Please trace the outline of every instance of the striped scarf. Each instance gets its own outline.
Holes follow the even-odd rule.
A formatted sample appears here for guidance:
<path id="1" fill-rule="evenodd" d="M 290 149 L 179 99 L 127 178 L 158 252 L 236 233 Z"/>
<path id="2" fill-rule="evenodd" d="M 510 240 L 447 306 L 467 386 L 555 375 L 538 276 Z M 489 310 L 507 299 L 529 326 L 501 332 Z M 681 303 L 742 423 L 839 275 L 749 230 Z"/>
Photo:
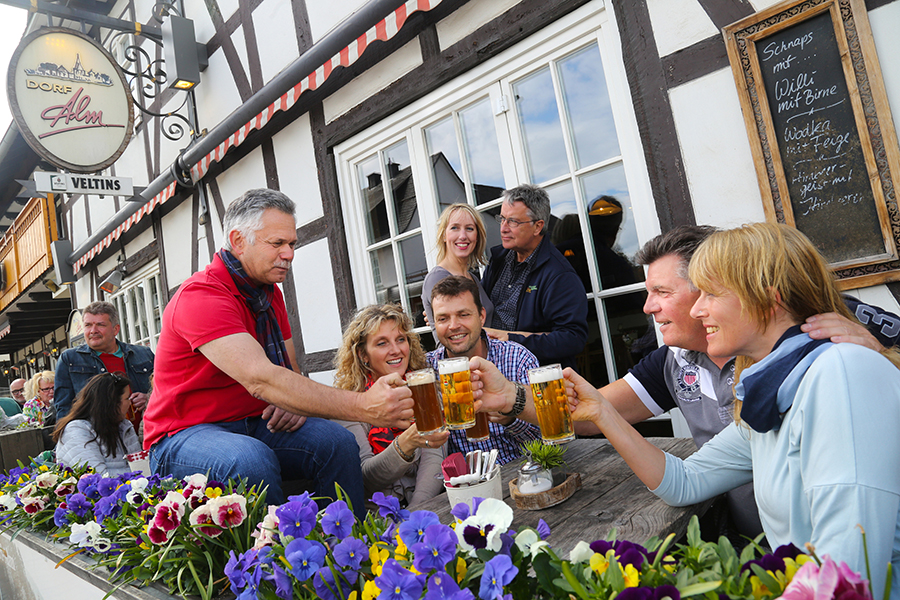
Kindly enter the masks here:
<path id="1" fill-rule="evenodd" d="M 287 368 L 291 368 L 288 361 L 284 339 L 273 308 L 274 288 L 273 284 L 259 286 L 249 278 L 238 259 L 227 250 L 223 248 L 217 254 L 224 264 L 232 278 L 239 292 L 256 318 L 256 338 L 263 347 L 267 357 L 272 363 Z"/>

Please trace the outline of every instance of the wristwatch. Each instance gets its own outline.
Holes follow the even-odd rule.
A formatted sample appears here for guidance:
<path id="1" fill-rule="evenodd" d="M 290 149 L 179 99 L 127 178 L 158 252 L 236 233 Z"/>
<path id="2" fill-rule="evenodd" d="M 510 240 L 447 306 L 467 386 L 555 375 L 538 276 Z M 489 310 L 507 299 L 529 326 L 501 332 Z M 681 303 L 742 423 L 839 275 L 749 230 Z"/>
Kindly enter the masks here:
<path id="1" fill-rule="evenodd" d="M 515 382 L 516 390 L 516 398 L 512 410 L 509 412 L 501 412 L 500 414 L 507 417 L 516 417 L 523 412 L 526 402 L 526 394 L 525 387 L 522 383 Z"/>

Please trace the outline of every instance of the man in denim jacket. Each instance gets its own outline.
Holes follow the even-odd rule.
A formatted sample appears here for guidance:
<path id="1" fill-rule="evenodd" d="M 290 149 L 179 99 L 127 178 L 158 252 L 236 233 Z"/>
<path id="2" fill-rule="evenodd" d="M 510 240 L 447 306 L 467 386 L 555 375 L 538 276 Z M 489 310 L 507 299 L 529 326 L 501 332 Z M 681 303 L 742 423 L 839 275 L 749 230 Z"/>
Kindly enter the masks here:
<path id="1" fill-rule="evenodd" d="M 100 301 L 85 306 L 83 317 L 85 344 L 69 349 L 62 353 L 56 367 L 54 404 L 57 412 L 57 419 L 64 417 L 70 410 L 75 397 L 92 376 L 107 372 L 124 372 L 131 381 L 131 400 L 135 413 L 142 411 L 147 404 L 150 390 L 150 377 L 153 373 L 154 353 L 145 346 L 126 344 L 115 339 L 120 330 L 118 314 L 114 304 Z"/>

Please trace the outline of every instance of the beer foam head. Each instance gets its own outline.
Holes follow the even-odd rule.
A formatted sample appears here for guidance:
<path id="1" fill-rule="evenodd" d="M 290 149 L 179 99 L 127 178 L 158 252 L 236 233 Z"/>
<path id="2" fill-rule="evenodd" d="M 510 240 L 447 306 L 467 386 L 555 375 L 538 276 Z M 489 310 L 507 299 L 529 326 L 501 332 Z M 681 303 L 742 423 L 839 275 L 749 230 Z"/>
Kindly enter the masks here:
<path id="1" fill-rule="evenodd" d="M 458 358 L 443 359 L 438 362 L 438 369 L 441 374 L 448 374 L 465 371 L 469 370 L 469 363 L 467 357 L 456 357 Z"/>
<path id="2" fill-rule="evenodd" d="M 429 369 L 425 369 L 412 372 L 406 374 L 406 380 L 409 385 L 413 386 L 434 383 L 436 379 L 433 370 Z"/>
<path id="3" fill-rule="evenodd" d="M 536 384 L 548 382 L 560 379 L 563 379 L 563 368 L 558 364 L 554 364 L 530 370 L 528 374 L 530 384 Z"/>

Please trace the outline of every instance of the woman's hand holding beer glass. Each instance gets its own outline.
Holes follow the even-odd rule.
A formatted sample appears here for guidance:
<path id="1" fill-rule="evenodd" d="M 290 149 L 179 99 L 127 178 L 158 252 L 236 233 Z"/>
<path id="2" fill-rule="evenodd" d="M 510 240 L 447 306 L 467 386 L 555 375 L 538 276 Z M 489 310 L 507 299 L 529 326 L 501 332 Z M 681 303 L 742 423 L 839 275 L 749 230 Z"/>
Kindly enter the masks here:
<path id="1" fill-rule="evenodd" d="M 394 427 L 402 429 L 408 429 L 414 418 L 412 394 L 399 374 L 393 373 L 377 379 L 373 385 L 365 392 L 360 393 L 360 402 L 358 407 L 361 421 L 382 427 Z"/>

